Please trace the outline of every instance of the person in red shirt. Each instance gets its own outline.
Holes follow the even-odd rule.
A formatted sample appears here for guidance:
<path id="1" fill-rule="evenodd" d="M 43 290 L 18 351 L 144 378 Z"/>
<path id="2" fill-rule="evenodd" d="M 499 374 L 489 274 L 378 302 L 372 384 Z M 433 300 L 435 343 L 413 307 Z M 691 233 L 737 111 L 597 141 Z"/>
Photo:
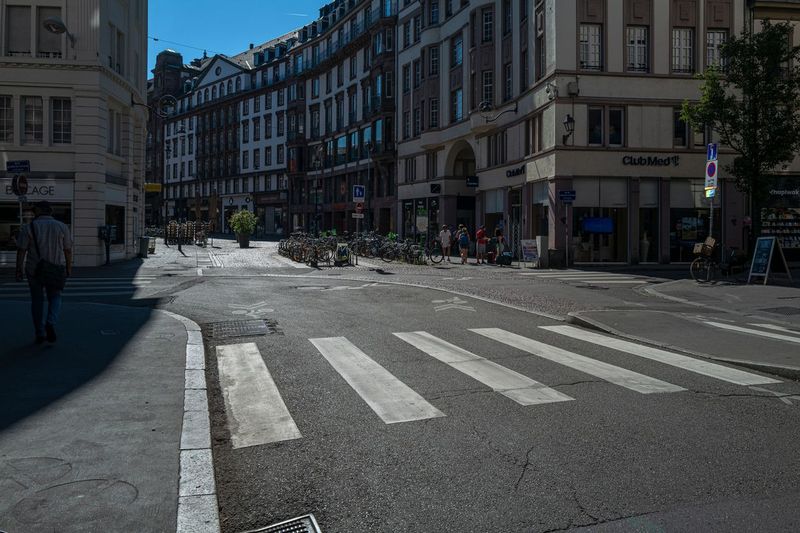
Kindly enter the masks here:
<path id="1" fill-rule="evenodd" d="M 486 264 L 486 247 L 488 240 L 485 229 L 485 225 L 481 225 L 476 233 L 476 256 L 478 264 Z"/>

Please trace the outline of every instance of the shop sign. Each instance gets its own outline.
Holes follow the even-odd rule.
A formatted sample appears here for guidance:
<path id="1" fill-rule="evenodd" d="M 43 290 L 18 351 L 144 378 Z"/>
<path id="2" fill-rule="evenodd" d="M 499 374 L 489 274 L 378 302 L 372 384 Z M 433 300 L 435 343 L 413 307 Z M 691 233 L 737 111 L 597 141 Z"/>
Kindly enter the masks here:
<path id="1" fill-rule="evenodd" d="M 769 192 L 770 195 L 775 196 L 796 196 L 800 197 L 800 188 L 795 189 L 771 189 Z"/>
<path id="2" fill-rule="evenodd" d="M 158 193 L 162 191 L 162 184 L 160 183 L 145 183 L 144 186 L 144 191 L 147 193 L 151 192 L 156 193 Z"/>
<path id="3" fill-rule="evenodd" d="M 531 240 L 523 239 L 520 241 L 522 250 L 523 262 L 536 262 L 539 260 L 539 256 L 537 244 L 536 240 Z"/>
<path id="4" fill-rule="evenodd" d="M 679 166 L 680 160 L 680 156 L 676 155 L 671 156 L 662 157 L 654 156 L 624 156 L 622 160 L 622 164 L 628 166 L 644 166 L 659 167 L 672 166 L 676 167 Z"/>
<path id="5" fill-rule="evenodd" d="M 520 167 L 506 171 L 506 178 L 510 178 L 518 176 L 525 174 L 526 167 L 526 163 L 520 166 Z"/>
<path id="6" fill-rule="evenodd" d="M 256 196 L 256 203 L 261 204 L 278 203 L 282 201 L 283 193 L 277 192 L 279 193 L 274 193 L 259 195 Z"/>
<path id="7" fill-rule="evenodd" d="M 73 181 L 69 180 L 35 180 L 27 179 L 28 189 L 26 195 L 30 201 L 47 200 L 72 200 Z M 16 201 L 17 197 L 14 191 L 13 182 L 12 178 L 3 178 L 0 182 L 0 189 L 5 200 L 12 201 Z"/>
<path id="8" fill-rule="evenodd" d="M 479 185 L 479 180 L 478 176 L 467 176 L 466 179 L 466 186 L 469 187 L 478 187 Z"/>

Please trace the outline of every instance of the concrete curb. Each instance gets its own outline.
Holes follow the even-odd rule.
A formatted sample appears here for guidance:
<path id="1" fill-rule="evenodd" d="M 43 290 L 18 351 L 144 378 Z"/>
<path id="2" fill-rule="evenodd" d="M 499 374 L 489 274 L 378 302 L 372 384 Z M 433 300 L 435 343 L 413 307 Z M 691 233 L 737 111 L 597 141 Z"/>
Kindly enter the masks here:
<path id="1" fill-rule="evenodd" d="M 218 502 L 216 492 L 211 444 L 207 389 L 205 377 L 205 353 L 201 330 L 198 324 L 182 315 L 162 310 L 156 310 L 182 323 L 186 330 L 184 408 L 180 450 L 180 473 L 176 533 L 220 533 Z"/>
<path id="2" fill-rule="evenodd" d="M 800 381 L 800 367 L 776 365 L 771 365 L 757 362 L 740 360 L 718 357 L 672 345 L 651 340 L 622 332 L 601 322 L 581 315 L 585 312 L 571 312 L 565 321 L 576 326 L 582 327 L 658 348 L 670 350 L 692 356 L 743 367 L 782 377 L 796 381 Z"/>

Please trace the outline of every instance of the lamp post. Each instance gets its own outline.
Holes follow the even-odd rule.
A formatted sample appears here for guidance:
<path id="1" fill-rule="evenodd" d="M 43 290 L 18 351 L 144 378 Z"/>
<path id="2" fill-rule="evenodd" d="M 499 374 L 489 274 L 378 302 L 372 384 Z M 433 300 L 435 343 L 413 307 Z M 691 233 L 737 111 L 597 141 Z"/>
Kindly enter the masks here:
<path id="1" fill-rule="evenodd" d="M 65 34 L 70 42 L 73 51 L 75 47 L 75 36 L 69 32 L 67 26 L 60 17 L 55 16 L 53 17 L 49 17 L 43 21 L 43 26 L 48 32 L 59 35 L 61 34 Z"/>
<path id="2" fill-rule="evenodd" d="M 569 114 L 567 114 L 563 122 L 564 127 L 566 132 L 562 137 L 562 144 L 566 144 L 567 140 L 574 134 L 575 122 L 574 118 Z"/>
<path id="3" fill-rule="evenodd" d="M 482 118 L 484 118 L 485 123 L 490 123 L 495 121 L 501 116 L 507 113 L 511 113 L 512 112 L 516 114 L 518 111 L 518 104 L 515 100 L 513 108 L 502 111 L 493 116 L 494 107 L 492 103 L 488 101 L 482 101 L 479 105 L 479 111 Z"/>

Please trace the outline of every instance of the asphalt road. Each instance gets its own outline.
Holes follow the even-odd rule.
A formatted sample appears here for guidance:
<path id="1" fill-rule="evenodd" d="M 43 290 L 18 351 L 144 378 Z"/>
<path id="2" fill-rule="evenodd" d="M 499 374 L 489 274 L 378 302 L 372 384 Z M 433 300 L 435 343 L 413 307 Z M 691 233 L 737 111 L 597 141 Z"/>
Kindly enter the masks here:
<path id="1" fill-rule="evenodd" d="M 800 528 L 800 403 L 786 398 L 800 393 L 800 385 L 747 370 L 757 385 L 739 385 L 610 348 L 603 342 L 575 339 L 541 327 L 565 325 L 542 316 L 440 291 L 360 281 L 257 276 L 240 278 L 208 277 L 184 287 L 164 308 L 188 316 L 205 328 L 215 467 L 223 532 L 244 531 L 312 512 L 325 532 L 429 531 L 548 531 L 587 528 L 599 531 L 795 531 Z M 255 318 L 269 318 L 272 332 L 261 336 L 222 338 L 211 336 L 213 323 Z M 295 438 L 266 443 L 275 435 L 264 435 L 264 415 L 278 425 L 294 424 Z M 395 333 L 428 332 L 438 359 Z M 517 380 L 517 386 L 488 385 L 474 378 L 490 367 L 496 380 Z M 281 416 L 243 410 L 242 403 L 271 410 L 282 402 L 286 409 Z M 520 349 L 521 341 L 516 335 L 535 341 L 537 356 Z M 271 392 L 252 380 L 265 376 L 263 366 L 275 385 Z M 241 354 L 245 344 L 252 343 L 249 359 Z M 471 329 L 497 328 L 481 335 Z"/>

